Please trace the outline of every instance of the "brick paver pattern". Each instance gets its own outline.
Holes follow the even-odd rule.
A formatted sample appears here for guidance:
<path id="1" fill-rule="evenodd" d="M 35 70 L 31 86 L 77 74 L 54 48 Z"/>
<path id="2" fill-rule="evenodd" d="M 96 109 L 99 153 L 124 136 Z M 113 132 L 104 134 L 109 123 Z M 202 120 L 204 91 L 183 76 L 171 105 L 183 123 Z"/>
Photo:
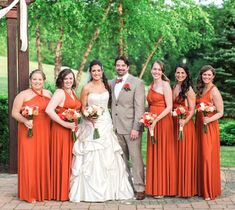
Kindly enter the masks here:
<path id="1" fill-rule="evenodd" d="M 68 201 L 64 202 L 53 201 L 37 202 L 35 204 L 31 204 L 24 201 L 20 201 L 17 197 L 17 175 L 5 174 L 0 174 L 0 210 L 18 210 L 45 209 L 62 210 L 60 209 L 71 210 L 77 209 L 80 210 L 176 210 L 208 210 L 206 209 L 222 210 L 226 209 L 231 210 L 235 210 L 235 168 L 222 168 L 221 172 L 222 178 L 222 196 L 212 201 L 206 201 L 202 198 L 197 196 L 190 198 L 169 197 L 165 197 L 160 199 L 155 199 L 151 197 L 147 197 L 141 201 L 134 200 L 116 201 L 109 201 L 102 203 L 90 203 L 86 202 L 74 203 Z"/>

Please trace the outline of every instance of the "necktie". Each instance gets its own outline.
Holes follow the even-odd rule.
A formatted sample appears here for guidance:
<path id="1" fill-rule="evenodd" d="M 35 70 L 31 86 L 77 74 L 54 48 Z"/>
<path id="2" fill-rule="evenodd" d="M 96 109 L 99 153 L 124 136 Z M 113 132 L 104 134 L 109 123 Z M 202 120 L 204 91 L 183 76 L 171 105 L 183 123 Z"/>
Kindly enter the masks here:
<path id="1" fill-rule="evenodd" d="M 124 80 L 121 78 L 117 78 L 116 80 L 116 84 L 120 83 Z"/>

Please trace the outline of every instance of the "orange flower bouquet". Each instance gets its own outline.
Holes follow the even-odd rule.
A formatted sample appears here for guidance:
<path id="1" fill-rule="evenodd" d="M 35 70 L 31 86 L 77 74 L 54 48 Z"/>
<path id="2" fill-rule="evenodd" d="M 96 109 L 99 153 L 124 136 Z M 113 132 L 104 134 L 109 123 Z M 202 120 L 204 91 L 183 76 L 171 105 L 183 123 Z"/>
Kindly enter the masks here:
<path id="1" fill-rule="evenodd" d="M 188 108 L 180 105 L 180 106 L 177 107 L 173 110 L 172 115 L 175 116 L 176 116 L 180 119 L 185 119 L 189 112 L 188 113 Z M 181 124 L 179 128 L 179 133 L 178 138 L 179 140 L 183 140 L 183 127 Z"/>
<path id="2" fill-rule="evenodd" d="M 29 120 L 32 124 L 33 126 L 33 116 L 37 116 L 39 113 L 39 107 L 37 106 L 23 106 L 21 110 L 21 112 L 22 116 L 23 116 Z M 34 136 L 33 135 L 33 131 L 32 128 L 28 128 L 27 136 L 30 137 Z"/>
<path id="3" fill-rule="evenodd" d="M 86 118 L 90 118 L 95 120 L 97 119 L 103 114 L 104 110 L 103 108 L 97 105 L 92 105 L 87 107 L 86 107 L 84 111 L 83 112 L 83 113 Z M 95 127 L 95 123 L 94 125 L 94 128 L 93 139 L 97 139 L 100 138 L 100 134 L 99 133 L 98 128 Z"/>
<path id="4" fill-rule="evenodd" d="M 143 124 L 144 126 L 148 127 L 152 124 L 154 120 L 157 116 L 158 115 L 149 112 L 145 112 L 141 118 L 139 122 Z M 149 129 L 150 134 L 151 138 L 152 145 L 153 144 L 155 144 L 157 142 L 155 138 L 154 137 L 154 130 L 151 130 Z"/>
<path id="5" fill-rule="evenodd" d="M 202 102 L 196 106 L 196 110 L 198 111 L 202 111 L 204 117 L 207 117 L 209 112 L 214 112 L 216 109 L 217 108 L 210 103 L 204 102 Z M 204 133 L 207 133 L 208 132 L 208 128 L 206 123 L 204 123 L 203 127 Z"/>
<path id="6" fill-rule="evenodd" d="M 59 114 L 60 118 L 65 121 L 71 122 L 75 122 L 75 125 L 78 125 L 79 121 L 79 120 L 81 116 L 80 112 L 75 109 L 71 109 L 70 108 L 66 109 L 62 114 Z M 76 131 L 77 130 L 72 130 L 72 138 L 75 142 L 77 140 Z"/>

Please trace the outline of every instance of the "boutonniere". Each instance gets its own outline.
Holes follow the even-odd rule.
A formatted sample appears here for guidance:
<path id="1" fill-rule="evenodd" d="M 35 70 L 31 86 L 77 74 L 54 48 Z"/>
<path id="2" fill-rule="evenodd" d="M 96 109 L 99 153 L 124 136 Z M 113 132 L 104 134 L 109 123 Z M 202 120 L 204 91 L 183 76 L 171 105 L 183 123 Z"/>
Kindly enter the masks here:
<path id="1" fill-rule="evenodd" d="M 124 90 L 126 91 L 130 91 L 131 89 L 130 90 L 130 85 L 127 83 L 125 83 L 123 87 Z"/>

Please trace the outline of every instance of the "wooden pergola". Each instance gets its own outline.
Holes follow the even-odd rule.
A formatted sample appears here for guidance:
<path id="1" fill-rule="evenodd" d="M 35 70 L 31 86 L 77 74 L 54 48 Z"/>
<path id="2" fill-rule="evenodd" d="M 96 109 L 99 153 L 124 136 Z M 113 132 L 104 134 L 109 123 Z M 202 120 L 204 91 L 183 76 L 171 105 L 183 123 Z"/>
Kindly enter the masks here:
<path id="1" fill-rule="evenodd" d="M 13 101 L 17 93 L 22 90 L 29 88 L 29 54 L 28 49 L 24 52 L 20 50 L 21 43 L 19 38 L 20 36 L 20 8 L 19 3 L 8 12 L 6 16 L 7 26 L 7 41 L 8 63 L 8 95 L 9 129 L 9 173 L 17 173 L 17 141 L 18 137 L 17 130 L 17 122 L 11 117 L 11 113 Z M 0 6 L 5 7 L 12 3 L 14 0 L 0 0 Z M 27 6 L 35 0 L 26 0 Z"/>

